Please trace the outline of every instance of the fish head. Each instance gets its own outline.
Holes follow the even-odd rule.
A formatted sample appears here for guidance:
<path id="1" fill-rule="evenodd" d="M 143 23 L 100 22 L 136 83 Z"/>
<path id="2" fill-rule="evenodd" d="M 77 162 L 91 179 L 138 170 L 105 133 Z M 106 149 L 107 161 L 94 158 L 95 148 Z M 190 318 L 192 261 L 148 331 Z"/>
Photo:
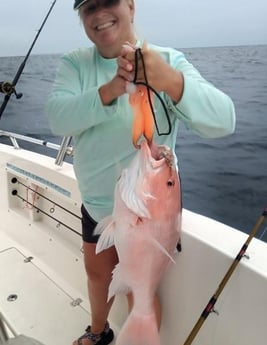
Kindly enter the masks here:
<path id="1" fill-rule="evenodd" d="M 179 211 L 180 203 L 180 181 L 179 181 L 175 154 L 167 146 L 161 145 L 157 145 L 153 142 L 149 145 L 146 140 L 143 140 L 137 153 L 130 165 L 123 172 L 119 182 L 119 189 L 122 199 L 126 206 L 140 218 L 158 219 L 171 216 Z"/>

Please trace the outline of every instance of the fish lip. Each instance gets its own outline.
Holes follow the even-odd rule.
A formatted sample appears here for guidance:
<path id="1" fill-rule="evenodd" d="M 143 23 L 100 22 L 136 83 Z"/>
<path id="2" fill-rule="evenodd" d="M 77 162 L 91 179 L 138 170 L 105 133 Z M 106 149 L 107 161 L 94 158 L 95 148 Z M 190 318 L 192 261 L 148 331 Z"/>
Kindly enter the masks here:
<path id="1" fill-rule="evenodd" d="M 158 168 L 165 164 L 166 164 L 166 159 L 164 155 L 162 156 L 160 156 L 160 152 L 159 151 L 158 146 L 152 143 L 150 144 L 145 140 L 143 140 L 140 145 L 141 147 L 141 149 L 140 149 L 143 153 L 144 154 L 144 158 L 149 160 L 153 168 Z M 152 147 L 153 145 L 153 149 Z M 153 150 L 153 154 L 152 152 Z"/>

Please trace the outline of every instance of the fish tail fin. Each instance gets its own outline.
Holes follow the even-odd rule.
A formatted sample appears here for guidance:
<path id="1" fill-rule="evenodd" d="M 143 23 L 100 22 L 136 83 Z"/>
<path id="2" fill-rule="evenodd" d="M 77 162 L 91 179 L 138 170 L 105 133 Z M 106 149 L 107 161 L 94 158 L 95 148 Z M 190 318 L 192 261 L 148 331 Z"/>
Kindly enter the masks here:
<path id="1" fill-rule="evenodd" d="M 133 310 L 129 315 L 126 321 L 118 335 L 116 342 L 116 345 L 160 345 L 160 339 L 155 313 L 144 315 L 137 313 Z"/>

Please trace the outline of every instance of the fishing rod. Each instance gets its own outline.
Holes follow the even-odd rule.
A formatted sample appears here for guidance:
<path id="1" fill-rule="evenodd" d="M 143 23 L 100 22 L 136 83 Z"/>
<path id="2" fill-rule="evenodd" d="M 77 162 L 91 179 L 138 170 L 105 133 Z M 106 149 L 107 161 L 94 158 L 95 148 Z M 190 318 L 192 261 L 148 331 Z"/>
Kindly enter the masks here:
<path id="1" fill-rule="evenodd" d="M 265 208 L 262 214 L 254 226 L 246 241 L 243 245 L 236 257 L 232 263 L 224 277 L 220 283 L 216 291 L 209 301 L 198 320 L 188 337 L 184 343 L 184 345 L 191 345 L 193 341 L 198 333 L 204 322 L 206 320 L 210 313 L 214 311 L 214 306 L 217 300 L 224 288 L 234 271 L 240 261 L 244 255 L 251 241 L 256 235 L 258 231 L 266 219 L 267 217 L 267 208 Z"/>
<path id="2" fill-rule="evenodd" d="M 4 93 L 5 95 L 4 100 L 1 106 L 0 111 L 0 119 L 7 105 L 12 94 L 15 94 L 16 98 L 19 99 L 24 95 L 21 93 L 17 93 L 15 87 L 25 67 L 27 61 L 36 42 L 54 6 L 57 0 L 54 0 L 51 5 L 48 12 L 45 17 L 27 53 L 24 59 L 19 67 L 17 72 L 12 82 L 12 83 L 4 81 L 0 83 L 0 92 Z"/>

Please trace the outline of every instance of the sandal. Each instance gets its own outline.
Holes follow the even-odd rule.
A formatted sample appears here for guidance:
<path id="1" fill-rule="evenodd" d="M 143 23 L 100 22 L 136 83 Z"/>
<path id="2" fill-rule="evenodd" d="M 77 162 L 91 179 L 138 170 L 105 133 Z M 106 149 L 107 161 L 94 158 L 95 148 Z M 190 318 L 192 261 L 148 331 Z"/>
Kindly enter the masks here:
<path id="1" fill-rule="evenodd" d="M 182 251 L 182 247 L 181 240 L 180 238 L 179 240 L 176 247 L 177 251 L 180 252 Z"/>
<path id="2" fill-rule="evenodd" d="M 79 338 L 78 339 L 78 345 L 83 345 L 82 342 L 82 340 L 86 339 L 91 340 L 94 345 L 107 345 L 112 342 L 113 338 L 114 338 L 114 334 L 112 330 L 109 326 L 109 324 L 110 323 L 106 322 L 104 330 L 100 333 L 96 334 L 91 332 L 91 326 L 88 326 L 86 329 L 84 334 Z"/>

